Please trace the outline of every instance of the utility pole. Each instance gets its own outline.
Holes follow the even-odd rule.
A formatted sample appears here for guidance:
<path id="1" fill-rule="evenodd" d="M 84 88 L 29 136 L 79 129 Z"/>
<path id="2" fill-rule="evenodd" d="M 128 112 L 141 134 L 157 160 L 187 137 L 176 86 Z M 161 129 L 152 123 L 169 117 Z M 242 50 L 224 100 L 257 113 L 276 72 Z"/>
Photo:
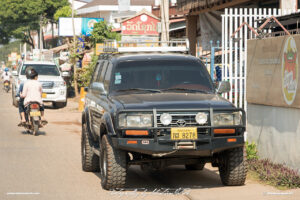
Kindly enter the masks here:
<path id="1" fill-rule="evenodd" d="M 40 25 L 39 23 L 40 27 L 40 34 L 39 32 L 40 38 L 40 55 L 43 49 L 43 18 L 44 17 L 40 16 Z"/>
<path id="2" fill-rule="evenodd" d="M 161 12 L 161 28 L 162 26 L 161 41 L 162 41 L 164 45 L 166 45 L 165 41 L 169 41 L 169 0 L 161 0 L 160 10 Z"/>
<path id="3" fill-rule="evenodd" d="M 77 75 L 76 56 L 75 58 L 76 50 L 76 35 L 75 31 L 74 16 L 74 0 L 72 0 L 72 21 L 73 37 L 73 59 L 72 57 L 73 69 L 74 74 L 73 76 L 74 86 L 75 94 L 76 98 L 78 95 L 78 90 L 77 79 Z"/>

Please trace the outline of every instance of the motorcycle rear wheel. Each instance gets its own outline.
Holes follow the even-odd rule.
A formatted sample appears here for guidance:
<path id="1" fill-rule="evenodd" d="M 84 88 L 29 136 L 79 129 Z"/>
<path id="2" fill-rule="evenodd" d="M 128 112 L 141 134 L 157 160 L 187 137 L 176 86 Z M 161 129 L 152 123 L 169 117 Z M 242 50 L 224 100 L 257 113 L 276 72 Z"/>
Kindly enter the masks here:
<path id="1" fill-rule="evenodd" d="M 32 123 L 33 135 L 36 136 L 38 132 L 39 128 L 39 121 L 32 120 Z"/>

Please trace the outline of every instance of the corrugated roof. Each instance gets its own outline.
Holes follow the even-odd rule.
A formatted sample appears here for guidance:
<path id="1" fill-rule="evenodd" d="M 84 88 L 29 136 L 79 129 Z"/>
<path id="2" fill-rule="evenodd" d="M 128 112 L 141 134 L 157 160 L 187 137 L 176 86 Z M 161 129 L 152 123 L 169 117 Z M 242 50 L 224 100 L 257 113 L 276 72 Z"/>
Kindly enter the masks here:
<path id="1" fill-rule="evenodd" d="M 80 9 L 94 7 L 94 6 L 107 5 L 118 5 L 118 0 L 93 0 L 93 1 L 87 4 L 80 8 Z M 155 4 L 155 0 L 131 0 L 131 4 L 129 5 L 133 5 L 138 6 L 136 5 L 145 6 L 150 6 Z"/>

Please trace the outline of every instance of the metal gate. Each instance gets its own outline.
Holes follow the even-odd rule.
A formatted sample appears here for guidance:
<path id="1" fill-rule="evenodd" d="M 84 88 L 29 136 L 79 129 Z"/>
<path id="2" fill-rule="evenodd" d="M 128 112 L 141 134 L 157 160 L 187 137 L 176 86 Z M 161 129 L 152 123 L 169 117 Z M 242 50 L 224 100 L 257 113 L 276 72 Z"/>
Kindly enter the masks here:
<path id="1" fill-rule="evenodd" d="M 257 20 L 273 16 L 277 16 L 289 14 L 293 12 L 293 10 L 289 10 L 258 8 L 232 8 L 228 9 L 225 9 L 225 13 L 222 16 L 222 80 L 231 82 L 231 92 L 227 94 L 224 94 L 224 97 L 228 99 L 236 106 L 247 110 L 246 92 L 246 88 L 247 66 L 247 40 L 249 39 L 256 38 L 256 35 L 249 31 L 247 26 L 243 26 L 232 38 L 232 34 L 239 28 L 239 26 L 246 22 L 257 31 L 258 25 Z M 266 32 L 271 30 L 263 30 Z"/>
<path id="2" fill-rule="evenodd" d="M 197 51 L 197 57 L 199 57 L 202 62 L 203 62 L 211 76 L 211 79 L 216 81 L 217 82 L 221 81 L 222 77 L 221 78 L 222 60 L 222 48 L 220 45 L 220 41 L 215 41 L 217 42 L 210 41 L 210 45 L 211 45 L 210 49 L 207 51 L 202 51 L 202 49 L 199 41 L 197 44 L 197 48 L 196 53 Z"/>

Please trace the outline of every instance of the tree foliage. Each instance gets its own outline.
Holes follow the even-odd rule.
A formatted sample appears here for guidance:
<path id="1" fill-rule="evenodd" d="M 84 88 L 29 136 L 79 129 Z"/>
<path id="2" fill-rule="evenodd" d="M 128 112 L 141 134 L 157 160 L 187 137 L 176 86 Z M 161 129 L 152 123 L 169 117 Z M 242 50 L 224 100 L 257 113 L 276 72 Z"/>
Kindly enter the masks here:
<path id="1" fill-rule="evenodd" d="M 69 5 L 68 0 L 14 0 L 0 0 L 0 37 L 1 35 L 0 43 L 6 43 L 13 38 L 17 38 L 22 40 L 33 46 L 33 41 L 31 36 L 31 32 L 39 30 L 39 25 L 41 20 L 45 23 L 54 21 L 54 15 L 57 10 L 62 7 Z"/>
<path id="2" fill-rule="evenodd" d="M 12 52 L 15 52 L 19 54 L 20 54 L 20 46 L 21 42 L 18 40 L 11 42 L 8 44 L 4 45 L 0 47 L 0 62 L 2 61 L 7 62 L 8 60 L 8 56 L 6 56 Z"/>
<path id="3" fill-rule="evenodd" d="M 70 5 L 68 5 L 63 7 L 62 7 L 56 11 L 56 13 L 54 15 L 54 20 L 57 22 L 58 21 L 60 17 L 71 17 L 72 15 L 72 9 Z"/>
<path id="4" fill-rule="evenodd" d="M 106 21 L 103 21 L 96 23 L 92 32 L 90 38 L 94 46 L 97 43 L 102 43 L 107 39 L 114 39 L 119 40 L 121 39 L 121 35 L 120 34 L 116 32 L 112 32 L 112 26 L 107 24 L 107 22 Z"/>
<path id="5" fill-rule="evenodd" d="M 90 84 L 90 82 L 98 60 L 98 56 L 94 55 L 93 55 L 91 63 L 86 67 L 78 70 L 77 78 L 78 82 L 78 86 L 81 87 L 88 87 Z"/>

